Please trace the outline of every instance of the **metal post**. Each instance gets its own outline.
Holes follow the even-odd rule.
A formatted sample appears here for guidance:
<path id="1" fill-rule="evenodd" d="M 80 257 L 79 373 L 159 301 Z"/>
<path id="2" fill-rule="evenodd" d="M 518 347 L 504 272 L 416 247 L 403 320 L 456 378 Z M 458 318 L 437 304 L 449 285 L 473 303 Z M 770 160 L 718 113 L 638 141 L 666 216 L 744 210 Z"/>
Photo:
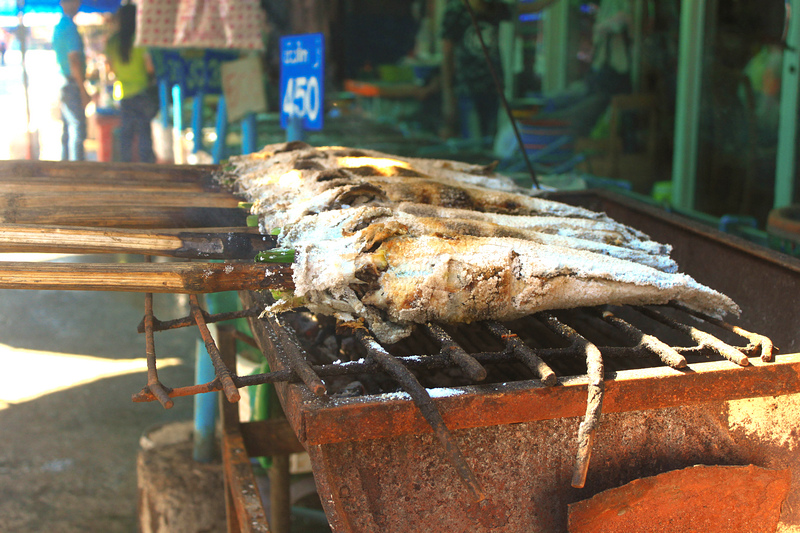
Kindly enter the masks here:
<path id="1" fill-rule="evenodd" d="M 214 164 L 220 164 L 224 151 L 227 134 L 227 126 L 228 122 L 227 117 L 227 105 L 224 95 L 220 95 L 218 102 L 216 126 L 216 139 L 212 151 L 212 157 Z"/>
<path id="2" fill-rule="evenodd" d="M 202 142 L 203 108 L 205 96 L 204 92 L 199 89 L 193 101 L 192 118 L 193 144 L 192 153 L 196 153 L 202 148 Z"/>
<path id="3" fill-rule="evenodd" d="M 680 38 L 678 68 L 673 167 L 672 179 L 673 189 L 673 205 L 682 209 L 690 209 L 694 207 L 697 166 L 698 134 L 702 80 L 702 58 L 704 47 L 704 40 L 706 0 L 683 0 L 681 6 Z"/>
<path id="4" fill-rule="evenodd" d="M 633 23 L 630 33 L 632 37 L 631 59 L 630 63 L 632 87 L 634 93 L 641 92 L 642 84 L 642 76 L 641 71 L 643 51 L 643 30 L 646 7 L 644 0 L 636 0 L 634 4 Z"/>
<path id="5" fill-rule="evenodd" d="M 26 120 L 26 138 L 27 142 L 26 151 L 26 159 L 30 160 L 34 159 L 38 159 L 38 150 L 34 145 L 38 146 L 38 142 L 34 138 L 35 134 L 31 130 L 30 94 L 29 93 L 29 77 L 26 64 L 27 34 L 27 30 L 23 22 L 25 0 L 18 0 L 17 4 L 18 10 L 18 20 L 17 37 L 20 44 L 22 77 L 25 98 Z"/>
<path id="6" fill-rule="evenodd" d="M 172 86 L 173 116 L 172 132 L 173 142 L 173 148 L 174 160 L 176 164 L 183 164 L 184 162 L 182 143 L 182 138 L 183 122 L 182 111 L 183 103 L 182 98 L 183 92 L 180 84 L 176 84 Z"/>
<path id="7" fill-rule="evenodd" d="M 193 457 L 196 462 L 208 463 L 214 459 L 216 450 L 215 432 L 217 411 L 217 395 L 211 393 L 194 395 L 194 428 Z M 210 383 L 215 377 L 214 367 L 203 342 L 197 338 L 196 347 L 195 384 Z"/>
<path id="8" fill-rule="evenodd" d="M 271 528 L 274 533 L 290 533 L 291 525 L 290 470 L 290 460 L 289 455 L 274 455 L 272 458 L 273 463 L 269 471 L 270 489 L 270 522 Z"/>
<path id="9" fill-rule="evenodd" d="M 795 150 L 797 142 L 798 93 L 800 89 L 800 49 L 800 0 L 790 0 L 787 5 L 791 8 L 783 56 L 781 87 L 780 114 L 779 121 L 774 199 L 774 208 L 785 207 L 793 202 L 796 165 Z"/>
<path id="10" fill-rule="evenodd" d="M 302 141 L 305 139 L 305 132 L 303 124 L 304 118 L 293 114 L 289 116 L 287 120 L 286 137 L 287 142 Z"/>
<path id="11" fill-rule="evenodd" d="M 169 99 L 169 84 L 166 78 L 158 79 L 159 99 L 162 126 L 165 132 L 169 130 L 169 115 L 168 111 Z"/>
<path id="12" fill-rule="evenodd" d="M 257 145 L 257 125 L 255 113 L 249 113 L 243 118 L 241 123 L 242 133 L 242 154 L 249 154 L 256 151 Z"/>
<path id="13" fill-rule="evenodd" d="M 560 1 L 549 6 L 543 13 L 544 52 L 545 70 L 543 78 L 543 91 L 546 95 L 553 94 L 563 91 L 567 86 L 568 58 L 570 27 L 569 23 L 570 7 L 570 2 Z"/>

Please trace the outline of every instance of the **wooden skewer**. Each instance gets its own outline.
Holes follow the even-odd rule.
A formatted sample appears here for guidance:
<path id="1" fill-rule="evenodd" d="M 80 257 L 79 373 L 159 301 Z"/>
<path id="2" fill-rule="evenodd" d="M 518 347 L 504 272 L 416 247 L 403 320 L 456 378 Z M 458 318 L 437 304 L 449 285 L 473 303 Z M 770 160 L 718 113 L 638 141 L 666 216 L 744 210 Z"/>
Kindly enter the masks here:
<path id="1" fill-rule="evenodd" d="M 220 192 L 220 187 L 214 183 L 194 182 L 146 181 L 148 182 L 124 179 L 83 179 L 72 181 L 60 181 L 45 177 L 22 177 L 4 178 L 0 177 L 0 195 L 33 193 L 38 192 L 63 193 L 82 192 L 116 192 L 122 194 L 130 191 L 143 192 L 157 192 L 167 194 L 187 192 Z"/>
<path id="2" fill-rule="evenodd" d="M 67 209 L 60 206 L 29 208 L 11 206 L 0 210 L 0 223 L 25 224 L 45 224 L 67 226 L 107 227 L 120 228 L 153 228 L 246 226 L 246 211 L 236 208 L 152 206 L 124 206 L 89 205 L 72 207 Z"/>
<path id="3" fill-rule="evenodd" d="M 127 292 L 176 293 L 195 294 L 242 290 L 287 290 L 293 288 L 291 265 L 280 264 L 175 262 L 169 263 L 132 263 L 124 264 L 102 263 L 64 263 L 0 262 L 0 289 L 59 290 L 89 290 Z"/>
<path id="4" fill-rule="evenodd" d="M 189 230 L 177 229 L 146 232 L 128 229 L 81 227 L 64 227 L 48 225 L 23 225 L 5 224 L 0 226 L 0 253 L 64 253 L 81 254 L 104 253 L 122 253 L 200 259 L 253 259 L 257 252 L 275 248 L 276 236 L 258 234 L 257 228 L 209 228 L 205 230 Z"/>
<path id="5" fill-rule="evenodd" d="M 0 161 L 0 181 L 10 178 L 21 177 L 46 177 L 53 181 L 63 181 L 76 182 L 86 179 L 93 180 L 100 179 L 111 181 L 118 179 L 123 179 L 139 181 L 172 182 L 197 182 L 210 177 L 219 167 L 212 165 L 160 165 L 136 163 L 67 162 L 37 161 L 16 161 Z"/>
<path id="6" fill-rule="evenodd" d="M 76 190 L 44 191 L 30 188 L 26 190 L 13 193 L 6 191 L 4 186 L 1 186 L 6 194 L 0 194 L 0 211 L 12 209 L 36 209 L 61 207 L 114 206 L 125 207 L 130 206 L 171 207 L 237 207 L 240 200 L 232 194 L 215 192 L 193 191 L 135 190 Z"/>

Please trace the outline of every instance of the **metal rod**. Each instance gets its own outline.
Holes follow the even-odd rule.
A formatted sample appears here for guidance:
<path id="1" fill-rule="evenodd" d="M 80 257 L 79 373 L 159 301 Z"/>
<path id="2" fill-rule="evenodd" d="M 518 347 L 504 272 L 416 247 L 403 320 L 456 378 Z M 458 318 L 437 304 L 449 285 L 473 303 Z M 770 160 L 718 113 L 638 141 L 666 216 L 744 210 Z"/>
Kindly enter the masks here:
<path id="1" fill-rule="evenodd" d="M 555 373 L 531 348 L 527 346 L 509 329 L 496 322 L 490 321 L 485 324 L 491 332 L 511 347 L 516 358 L 539 376 L 543 384 L 547 386 L 554 386 L 557 382 L 557 377 Z"/>
<path id="2" fill-rule="evenodd" d="M 160 382 L 157 373 L 156 357 L 154 345 L 154 338 L 152 325 L 153 319 L 153 298 L 152 293 L 145 293 L 145 312 L 144 321 L 146 337 L 147 383 L 147 388 L 165 409 L 173 407 L 174 403 L 170 398 L 169 393 Z"/>
<path id="3" fill-rule="evenodd" d="M 405 366 L 392 356 L 364 329 L 356 329 L 356 335 L 380 367 L 396 381 L 411 397 L 423 416 L 430 425 L 436 437 L 444 447 L 446 455 L 463 480 L 475 501 L 484 501 L 486 497 L 480 484 L 469 466 L 466 462 L 458 446 L 427 391 L 416 378 Z"/>
<path id="4" fill-rule="evenodd" d="M 441 353 L 449 357 L 453 363 L 457 365 L 471 381 L 483 381 L 487 375 L 487 371 L 475 358 L 470 355 L 459 345 L 453 340 L 441 326 L 431 323 L 427 323 L 426 329 L 430 336 L 439 342 L 441 349 Z"/>
<path id="5" fill-rule="evenodd" d="M 204 320 L 207 324 L 236 319 L 260 315 L 263 311 L 263 307 L 258 306 L 254 306 L 244 310 L 212 314 L 210 314 L 201 309 Z M 184 327 L 195 326 L 195 320 L 191 314 L 184 317 L 167 321 L 161 321 L 154 317 L 153 320 L 153 331 L 162 331 Z M 137 326 L 137 331 L 142 334 L 145 330 L 143 321 Z"/>
<path id="6" fill-rule="evenodd" d="M 774 351 L 776 350 L 771 339 L 760 334 L 748 331 L 738 326 L 732 325 L 724 321 L 705 315 L 676 302 L 672 302 L 672 306 L 688 314 L 697 319 L 703 320 L 716 326 L 731 332 L 749 341 L 751 345 L 753 353 L 757 355 L 765 362 L 770 362 L 774 360 Z"/>
<path id="7" fill-rule="evenodd" d="M 552 331 L 569 340 L 584 351 L 587 365 L 588 390 L 587 407 L 583 421 L 579 424 L 578 439 L 578 447 L 572 481 L 572 487 L 581 488 L 585 485 L 595 432 L 600 420 L 604 388 L 604 366 L 600 350 L 570 327 L 548 313 L 540 313 L 535 315 L 542 320 Z"/>
<path id="8" fill-rule="evenodd" d="M 191 310 L 209 355 L 214 365 L 216 374 L 222 385 L 223 392 L 230 403 L 236 402 L 241 398 L 238 389 L 234 383 L 229 369 L 223 362 L 218 349 L 210 332 L 204 320 L 197 295 L 193 294 L 189 296 Z"/>
<path id="9" fill-rule="evenodd" d="M 318 375 L 313 370 L 308 362 L 302 349 L 296 350 L 289 349 L 284 351 L 291 369 L 315 395 L 322 397 L 326 395 L 327 390 L 324 384 Z M 290 331 L 288 327 L 279 317 L 278 322 L 286 331 Z M 299 343 L 295 341 L 295 345 L 299 347 Z"/>
<path id="10" fill-rule="evenodd" d="M 607 311 L 602 314 L 604 319 L 626 335 L 630 339 L 650 352 L 656 355 L 666 364 L 671 367 L 678 369 L 686 367 L 687 363 L 686 359 L 674 349 L 654 336 L 646 334 L 637 328 L 625 321 L 613 315 L 613 313 Z"/>
<path id="11" fill-rule="evenodd" d="M 749 365 L 749 361 L 747 357 L 735 348 L 727 344 L 710 334 L 689 325 L 683 324 L 671 319 L 659 312 L 652 309 L 640 306 L 634 306 L 636 310 L 649 317 L 687 335 L 701 346 L 711 349 L 716 353 L 741 366 L 745 366 Z"/>
<path id="12" fill-rule="evenodd" d="M 476 16 L 469 0 L 461 0 L 469 13 L 473 26 L 492 77 L 498 96 L 509 119 L 528 171 L 536 188 L 540 188 L 537 175 L 528 156 L 511 109 L 506 98 L 499 79 L 491 60 L 480 30 Z"/>

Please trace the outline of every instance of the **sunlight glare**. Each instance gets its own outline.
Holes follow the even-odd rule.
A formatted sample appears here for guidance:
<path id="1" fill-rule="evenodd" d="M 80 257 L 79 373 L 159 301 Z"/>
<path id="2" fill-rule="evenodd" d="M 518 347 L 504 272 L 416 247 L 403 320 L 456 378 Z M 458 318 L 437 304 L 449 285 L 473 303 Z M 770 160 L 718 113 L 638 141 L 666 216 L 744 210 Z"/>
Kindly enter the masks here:
<path id="1" fill-rule="evenodd" d="M 90 383 L 105 378 L 133 373 L 146 372 L 147 367 L 146 358 L 126 359 L 112 359 L 83 355 L 28 350 L 0 344 L 0 372 L 5 378 L 3 386 L 0 390 L 0 411 L 11 404 L 33 400 L 47 394 Z M 182 364 L 182 360 L 178 358 L 165 358 L 158 361 L 159 369 Z"/>

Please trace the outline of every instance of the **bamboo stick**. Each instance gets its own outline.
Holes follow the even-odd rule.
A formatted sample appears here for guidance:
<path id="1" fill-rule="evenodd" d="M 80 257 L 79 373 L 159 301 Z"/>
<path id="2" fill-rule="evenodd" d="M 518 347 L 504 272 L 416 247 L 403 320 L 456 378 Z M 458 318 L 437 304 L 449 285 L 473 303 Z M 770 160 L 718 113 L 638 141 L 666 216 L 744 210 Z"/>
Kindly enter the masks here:
<path id="1" fill-rule="evenodd" d="M 44 207 L 33 209 L 12 205 L 0 210 L 0 223 L 11 224 L 44 224 L 66 226 L 106 227 L 115 228 L 140 228 L 213 227 L 246 226 L 247 213 L 243 210 L 238 208 L 195 207 L 145 206 L 112 206 L 98 205 L 71 207 L 67 209 L 57 206 Z"/>
<path id="2" fill-rule="evenodd" d="M 134 163 L 28 161 L 17 160 L 13 161 L 0 161 L 0 182 L 7 178 L 20 177 L 46 177 L 55 180 L 79 181 L 87 178 L 91 179 L 98 178 L 110 180 L 123 178 L 141 181 L 148 181 L 195 182 L 211 176 L 219 167 L 212 165 L 166 165 Z"/>
<path id="3" fill-rule="evenodd" d="M 70 263 L 0 262 L 0 289 L 55 290 L 89 290 L 126 292 L 179 293 L 191 294 L 220 292 L 238 290 L 285 290 L 293 288 L 291 265 L 244 263 L 211 263 L 189 262 L 115 264 L 111 263 Z"/>
<path id="4" fill-rule="evenodd" d="M 221 259 L 253 259 L 258 252 L 274 248 L 276 236 L 258 234 L 257 228 L 210 228 L 206 230 L 165 230 L 144 232 L 130 229 L 52 226 L 48 225 L 25 225 L 3 224 L 0 228 L 0 253 L 64 253 L 81 254 L 104 253 L 121 253 L 188 258 Z"/>
<path id="5" fill-rule="evenodd" d="M 95 190 L 73 191 L 59 191 L 30 189 L 11 194 L 0 194 L 0 211 L 13 208 L 39 209 L 49 207 L 83 207 L 96 205 L 111 206 L 140 206 L 159 207 L 163 206 L 184 207 L 237 207 L 240 200 L 231 193 L 224 193 L 197 191 L 176 191 L 166 192 L 162 190 Z"/>
<path id="6" fill-rule="evenodd" d="M 72 181 L 55 181 L 46 177 L 16 177 L 6 179 L 0 178 L 0 194 L 20 194 L 36 192 L 59 192 L 63 193 L 80 192 L 124 192 L 129 191 L 150 192 L 163 192 L 168 194 L 174 192 L 218 192 L 222 189 L 214 183 L 171 182 L 141 181 L 121 179 L 110 180 L 100 179 L 87 179 Z"/>

